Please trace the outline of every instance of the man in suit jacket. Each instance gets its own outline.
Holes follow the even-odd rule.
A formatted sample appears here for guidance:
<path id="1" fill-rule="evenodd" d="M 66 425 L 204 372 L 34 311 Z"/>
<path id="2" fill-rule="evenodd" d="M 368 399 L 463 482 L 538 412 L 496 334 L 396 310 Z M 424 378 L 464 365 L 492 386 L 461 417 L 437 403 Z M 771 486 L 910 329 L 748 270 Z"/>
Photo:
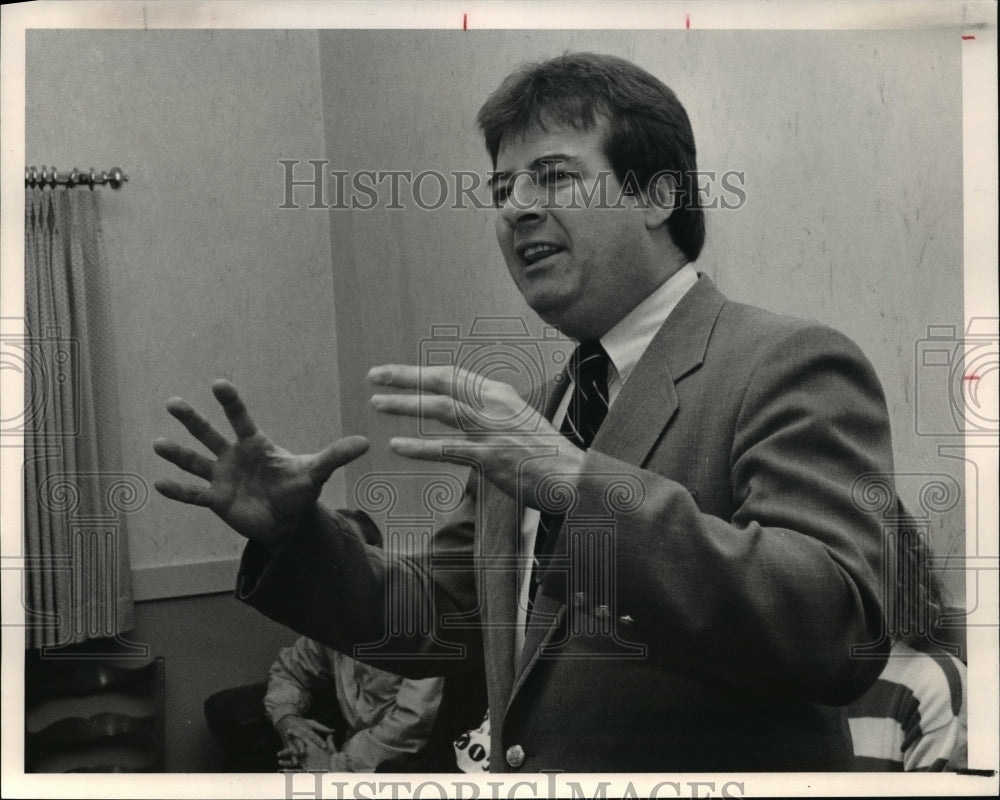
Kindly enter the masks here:
<path id="1" fill-rule="evenodd" d="M 340 650 L 366 646 L 378 665 L 415 677 L 437 674 L 485 676 L 491 722 L 491 771 L 640 771 L 815 770 L 848 768 L 851 742 L 841 708 L 875 681 L 889 645 L 868 647 L 874 658 L 852 658 L 852 647 L 881 640 L 881 519 L 865 511 L 855 488 L 866 474 L 892 472 L 889 421 L 878 380 L 857 346 L 831 329 L 731 302 L 693 268 L 705 235 L 695 186 L 695 147 L 686 113 L 668 87 L 621 59 L 579 53 L 516 71 L 488 100 L 479 116 L 493 164 L 498 239 L 512 277 L 531 307 L 600 360 L 600 381 L 569 373 L 570 390 L 550 392 L 539 414 L 508 386 L 450 367 L 376 366 L 368 376 L 376 384 L 410 391 L 372 397 L 377 410 L 435 420 L 459 429 L 460 437 L 391 440 L 390 447 L 408 457 L 473 465 L 464 505 L 435 536 L 431 553 L 385 553 L 365 547 L 351 531 L 373 523 L 360 512 L 328 512 L 315 503 L 322 482 L 367 446 L 361 437 L 346 438 L 311 456 L 291 456 L 260 434 L 232 385 L 220 381 L 213 387 L 238 437 L 230 443 L 190 406 L 176 398 L 167 407 L 218 459 L 158 439 L 157 452 L 210 483 L 207 488 L 157 482 L 167 497 L 208 506 L 251 541 L 245 552 L 236 595 L 275 619 Z M 430 610 L 422 625 L 396 630 L 386 620 L 399 605 Z M 579 412 L 597 392 L 605 405 L 603 423 Z"/>

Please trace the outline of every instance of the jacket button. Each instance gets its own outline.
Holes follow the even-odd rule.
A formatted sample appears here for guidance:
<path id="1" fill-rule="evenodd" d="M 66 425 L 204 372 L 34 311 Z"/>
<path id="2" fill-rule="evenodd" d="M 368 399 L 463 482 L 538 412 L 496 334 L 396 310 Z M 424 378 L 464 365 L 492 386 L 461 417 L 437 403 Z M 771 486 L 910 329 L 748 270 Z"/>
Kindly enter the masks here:
<path id="1" fill-rule="evenodd" d="M 622 616 L 618 620 L 619 624 L 627 628 L 633 626 L 635 621 L 632 616 L 627 614 Z"/>
<path id="2" fill-rule="evenodd" d="M 525 760 L 525 753 L 522 746 L 518 745 L 513 745 L 507 749 L 505 756 L 507 764 L 514 768 L 518 768 L 522 766 Z"/>
<path id="3" fill-rule="evenodd" d="M 586 602 L 587 598 L 586 593 L 582 592 L 577 592 L 574 596 L 574 604 L 577 608 L 583 606 Z"/>
<path id="4" fill-rule="evenodd" d="M 600 619 L 607 619 L 610 615 L 610 609 L 608 605 L 603 604 L 596 606 L 595 612 L 595 616 Z"/>

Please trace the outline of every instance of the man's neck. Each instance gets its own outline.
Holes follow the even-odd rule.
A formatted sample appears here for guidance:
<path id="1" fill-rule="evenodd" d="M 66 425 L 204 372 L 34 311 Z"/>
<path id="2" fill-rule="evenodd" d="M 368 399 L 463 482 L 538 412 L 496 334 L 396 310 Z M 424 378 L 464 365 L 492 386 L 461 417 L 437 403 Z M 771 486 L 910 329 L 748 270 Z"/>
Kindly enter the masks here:
<path id="1" fill-rule="evenodd" d="M 671 268 L 657 276 L 648 286 L 645 292 L 637 296 L 635 302 L 616 318 L 608 320 L 602 320 L 600 325 L 588 326 L 589 330 L 581 331 L 581 336 L 564 330 L 572 338 L 577 341 L 592 340 L 603 340 L 609 333 L 617 328 L 655 295 L 689 263 L 678 251 L 677 258 L 672 260 Z"/>

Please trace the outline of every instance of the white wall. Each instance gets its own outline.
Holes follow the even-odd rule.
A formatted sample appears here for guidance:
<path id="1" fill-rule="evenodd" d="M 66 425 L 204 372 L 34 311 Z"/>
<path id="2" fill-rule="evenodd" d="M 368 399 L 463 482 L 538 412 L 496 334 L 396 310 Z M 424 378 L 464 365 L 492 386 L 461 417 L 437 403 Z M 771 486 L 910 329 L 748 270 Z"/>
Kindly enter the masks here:
<path id="1" fill-rule="evenodd" d="M 103 223 L 111 282 L 122 421 L 123 467 L 149 482 L 177 471 L 153 454 L 151 440 L 161 435 L 188 436 L 163 410 L 167 398 L 181 394 L 229 431 L 208 386 L 215 377 L 228 377 L 244 393 L 259 424 L 283 445 L 301 451 L 340 434 L 336 332 L 327 215 L 282 212 L 282 157 L 323 153 L 323 118 L 319 91 L 318 40 L 316 32 L 272 31 L 28 31 L 27 34 L 27 164 L 104 169 L 119 164 L 130 178 L 120 192 L 103 189 Z M 184 593 L 230 586 L 231 563 L 244 543 L 210 513 L 176 504 L 151 491 L 147 506 L 128 520 L 138 593 Z M 189 569 L 159 574 L 148 569 L 187 562 L 215 562 L 221 571 Z M 337 478 L 326 493 L 333 503 L 343 495 L 343 482 Z"/>

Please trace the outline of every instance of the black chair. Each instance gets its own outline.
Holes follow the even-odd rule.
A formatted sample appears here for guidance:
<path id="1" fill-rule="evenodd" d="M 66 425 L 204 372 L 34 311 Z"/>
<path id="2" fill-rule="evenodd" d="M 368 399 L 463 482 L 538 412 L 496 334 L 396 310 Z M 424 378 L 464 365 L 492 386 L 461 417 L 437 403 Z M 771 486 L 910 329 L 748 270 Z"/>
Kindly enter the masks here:
<path id="1" fill-rule="evenodd" d="M 215 693 L 204 701 L 204 713 L 209 729 L 222 752 L 223 764 L 220 771 L 231 772 L 275 772 L 278 768 L 276 753 L 284 746 L 264 710 L 263 700 L 267 686 L 266 681 L 228 689 Z"/>

